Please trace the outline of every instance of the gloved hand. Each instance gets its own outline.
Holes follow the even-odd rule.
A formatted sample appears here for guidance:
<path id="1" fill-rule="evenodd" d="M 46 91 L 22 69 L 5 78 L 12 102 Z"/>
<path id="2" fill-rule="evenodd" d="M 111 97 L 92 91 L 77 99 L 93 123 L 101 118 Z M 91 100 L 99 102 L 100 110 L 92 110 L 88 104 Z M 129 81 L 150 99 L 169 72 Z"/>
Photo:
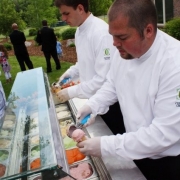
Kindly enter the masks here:
<path id="1" fill-rule="evenodd" d="M 87 123 L 84 124 L 83 127 L 86 127 L 94 123 L 95 121 L 95 117 L 96 117 L 93 113 L 92 115 L 92 111 L 90 107 L 91 106 L 85 105 L 83 107 L 78 110 L 76 117 L 76 124 L 79 124 L 83 118 L 90 114 L 90 118 L 88 119 Z"/>
<path id="2" fill-rule="evenodd" d="M 70 76 L 66 71 L 59 79 L 58 83 L 60 83 L 63 79 L 68 78 L 70 78 Z"/>
<path id="3" fill-rule="evenodd" d="M 61 103 L 68 101 L 70 99 L 67 88 L 62 90 L 61 90 L 56 94 L 58 98 Z"/>
<path id="4" fill-rule="evenodd" d="M 77 147 L 79 147 L 80 152 L 87 156 L 92 155 L 92 156 L 101 157 L 101 137 L 93 137 L 95 138 L 90 138 L 86 140 L 82 141 L 77 144 Z"/>

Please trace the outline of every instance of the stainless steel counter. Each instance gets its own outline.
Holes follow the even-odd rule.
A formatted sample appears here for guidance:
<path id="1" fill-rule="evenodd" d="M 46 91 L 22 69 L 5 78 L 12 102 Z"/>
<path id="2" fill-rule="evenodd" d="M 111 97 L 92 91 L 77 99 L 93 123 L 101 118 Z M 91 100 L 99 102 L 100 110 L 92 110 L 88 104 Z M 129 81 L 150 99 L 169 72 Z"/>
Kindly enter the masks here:
<path id="1" fill-rule="evenodd" d="M 122 158 L 116 158 L 108 157 L 104 158 L 103 156 L 102 162 L 103 161 L 105 166 L 109 173 L 112 179 L 113 180 L 146 180 L 146 179 L 142 174 L 133 161 L 128 161 Z M 100 116 L 97 116 L 96 119 L 95 123 L 88 127 L 86 129 L 90 137 L 94 137 L 106 135 L 112 135 L 112 133 L 111 131 L 104 122 Z M 71 100 L 70 99 L 69 103 L 72 108 L 72 109 L 74 112 L 74 114 L 76 114 L 78 109 L 82 107 L 86 102 L 88 100 L 75 98 Z"/>

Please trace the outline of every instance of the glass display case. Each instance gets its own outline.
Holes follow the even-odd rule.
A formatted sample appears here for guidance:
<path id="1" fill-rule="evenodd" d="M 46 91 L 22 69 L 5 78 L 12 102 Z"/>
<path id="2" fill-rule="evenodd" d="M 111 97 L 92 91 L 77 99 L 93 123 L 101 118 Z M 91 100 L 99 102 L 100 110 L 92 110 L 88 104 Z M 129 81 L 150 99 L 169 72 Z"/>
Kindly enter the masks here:
<path id="1" fill-rule="evenodd" d="M 91 180 L 112 180 L 100 158 L 88 157 L 80 153 L 75 143 L 66 134 L 66 128 L 69 123 L 74 123 L 75 115 L 74 109 L 70 102 L 61 104 L 54 102 L 47 76 L 43 71 L 42 68 L 33 69 L 18 73 L 7 101 L 7 105 L 6 110 L 0 130 L 0 180 L 11 180 L 15 179 L 28 180 L 74 180 L 84 179 Z M 86 135 L 89 136 L 85 129 Z"/>
<path id="2" fill-rule="evenodd" d="M 0 179 L 4 180 L 17 179 L 48 179 L 59 179 L 63 177 L 66 177 L 69 170 L 66 160 L 65 152 L 63 148 L 62 141 L 57 123 L 57 119 L 54 104 L 50 95 L 47 77 L 43 72 L 42 68 L 38 68 L 18 73 L 7 101 L 7 106 L 0 133 Z"/>

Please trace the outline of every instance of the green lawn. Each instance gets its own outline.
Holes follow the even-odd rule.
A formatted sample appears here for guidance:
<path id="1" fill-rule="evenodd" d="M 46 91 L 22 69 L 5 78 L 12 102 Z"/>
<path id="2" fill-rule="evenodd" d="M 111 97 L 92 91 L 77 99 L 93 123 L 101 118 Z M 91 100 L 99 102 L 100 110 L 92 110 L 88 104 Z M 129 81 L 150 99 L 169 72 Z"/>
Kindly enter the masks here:
<path id="1" fill-rule="evenodd" d="M 0 80 L 3 86 L 4 91 L 6 96 L 6 99 L 9 95 L 15 78 L 16 78 L 16 74 L 21 71 L 18 63 L 15 56 L 10 56 L 9 58 L 9 62 L 11 66 L 11 73 L 13 81 L 11 83 L 7 84 L 6 85 L 6 80 L 3 72 L 2 69 L 0 69 L 1 73 Z M 50 84 L 58 80 L 62 73 L 63 73 L 73 64 L 66 62 L 61 62 L 61 70 L 56 70 L 55 64 L 53 59 L 51 59 L 52 71 L 51 73 L 48 73 L 48 77 Z M 32 60 L 34 67 L 35 68 L 42 67 L 45 72 L 46 72 L 46 64 L 45 59 L 44 57 L 32 56 L 29 58 Z M 28 76 L 27 79 L 28 81 Z"/>

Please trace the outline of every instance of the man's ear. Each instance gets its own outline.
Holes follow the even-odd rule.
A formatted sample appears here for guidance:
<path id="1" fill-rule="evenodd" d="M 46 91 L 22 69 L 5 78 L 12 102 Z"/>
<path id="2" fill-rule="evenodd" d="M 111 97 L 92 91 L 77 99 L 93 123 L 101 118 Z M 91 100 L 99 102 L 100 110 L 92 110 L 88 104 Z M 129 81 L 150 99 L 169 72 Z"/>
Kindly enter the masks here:
<path id="1" fill-rule="evenodd" d="M 77 7 L 77 11 L 78 9 L 80 13 L 81 11 L 81 13 L 84 12 L 84 8 L 83 5 L 79 4 Z"/>
<path id="2" fill-rule="evenodd" d="M 154 30 L 155 32 L 154 26 L 152 24 L 148 24 L 145 29 L 144 31 L 144 35 L 145 37 L 150 38 L 154 35 Z"/>

